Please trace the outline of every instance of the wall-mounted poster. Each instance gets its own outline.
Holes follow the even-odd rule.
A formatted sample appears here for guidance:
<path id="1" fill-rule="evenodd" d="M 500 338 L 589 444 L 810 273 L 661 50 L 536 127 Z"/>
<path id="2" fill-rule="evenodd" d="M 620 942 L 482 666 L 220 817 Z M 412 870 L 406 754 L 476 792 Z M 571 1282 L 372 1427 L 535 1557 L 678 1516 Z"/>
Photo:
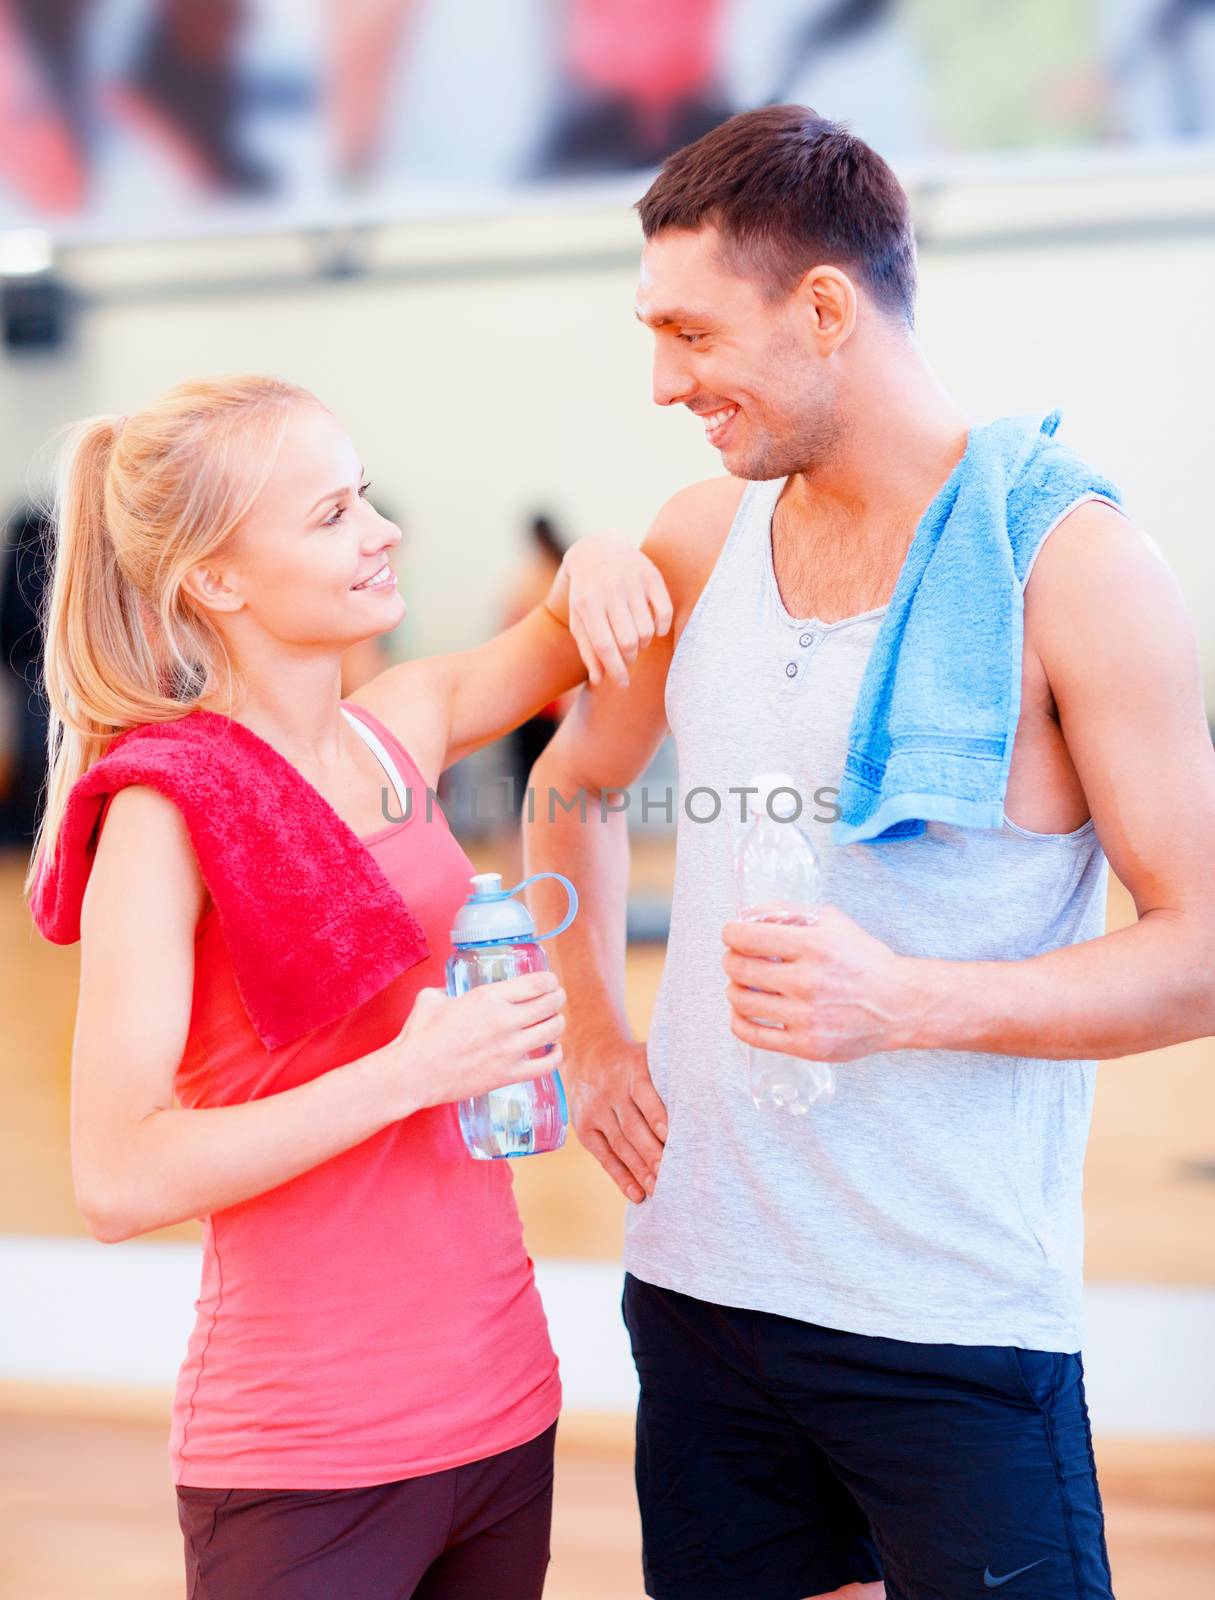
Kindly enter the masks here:
<path id="1" fill-rule="evenodd" d="M 60 236 L 133 237 L 200 227 L 295 225 L 347 213 L 376 219 L 469 205 L 551 184 L 586 186 L 652 169 L 671 151 L 743 107 L 796 99 L 845 122 L 894 160 L 945 165 L 964 156 L 1188 145 L 1215 141 L 1215 0 L 694 0 L 0 0 L 0 229 L 36 223 Z"/>

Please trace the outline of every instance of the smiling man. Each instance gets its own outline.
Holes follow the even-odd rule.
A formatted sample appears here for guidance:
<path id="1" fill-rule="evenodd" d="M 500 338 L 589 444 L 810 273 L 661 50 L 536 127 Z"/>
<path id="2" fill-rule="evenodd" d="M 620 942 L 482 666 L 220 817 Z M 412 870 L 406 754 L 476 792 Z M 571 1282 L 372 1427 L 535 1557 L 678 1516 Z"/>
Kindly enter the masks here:
<path id="1" fill-rule="evenodd" d="M 1021 438 L 1022 418 L 974 427 L 931 371 L 914 337 L 915 251 L 906 198 L 889 168 L 864 142 L 802 107 L 775 107 L 737 117 L 670 159 L 639 207 L 645 237 L 637 314 L 655 332 L 654 400 L 696 413 L 729 475 L 682 491 L 662 510 L 646 542 L 675 602 L 675 625 L 620 686 L 586 691 L 532 774 L 536 790 L 616 792 L 638 778 L 670 725 L 684 794 L 701 785 L 723 800 L 713 823 L 681 813 L 669 946 L 648 1046 L 631 1038 L 622 1005 L 628 833 L 614 802 L 604 823 L 539 805 L 526 833 L 530 870 L 558 867 L 579 883 L 585 909 L 558 953 L 571 1007 L 566 1049 L 578 1133 L 629 1199 L 624 1310 L 641 1382 L 637 1469 L 648 1593 L 660 1600 L 801 1600 L 807 1596 L 964 1600 L 999 1588 L 1028 1600 L 1110 1600 L 1111 1584 L 1079 1356 L 1082 1169 L 1096 1061 L 1215 1031 L 1215 762 L 1204 718 L 1195 640 L 1177 585 L 1155 548 L 1117 508 L 1114 487 L 1030 423 L 974 548 L 1012 560 L 1016 601 L 1005 633 L 989 617 L 972 661 L 956 645 L 985 585 L 943 579 L 949 624 L 926 634 L 936 580 L 918 579 L 902 639 L 930 744 L 984 674 L 1016 692 L 1003 789 L 984 827 L 941 819 L 966 796 L 905 795 L 904 824 L 880 837 L 840 842 L 832 804 L 803 820 L 820 854 L 826 905 L 815 927 L 765 926 L 734 921 L 735 790 L 761 772 L 785 771 L 817 802 L 841 790 L 858 694 L 916 535 L 966 495 L 995 441 Z M 839 1063 L 836 1100 L 796 1119 L 752 1106 L 740 1040 Z M 1106 858 L 1136 899 L 1137 925 L 1105 935 Z"/>

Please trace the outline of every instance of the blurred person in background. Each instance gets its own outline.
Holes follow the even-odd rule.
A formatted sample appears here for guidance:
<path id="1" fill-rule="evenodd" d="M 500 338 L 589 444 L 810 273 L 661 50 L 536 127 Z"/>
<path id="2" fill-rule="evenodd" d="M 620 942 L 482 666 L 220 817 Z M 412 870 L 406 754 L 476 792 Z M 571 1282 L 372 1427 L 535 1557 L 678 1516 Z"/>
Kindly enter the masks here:
<path id="1" fill-rule="evenodd" d="M 1036 415 L 972 428 L 915 341 L 916 249 L 907 197 L 882 157 L 844 127 L 797 105 L 741 114 L 670 159 L 639 205 L 644 236 L 637 315 L 654 333 L 653 400 L 694 413 L 729 474 L 680 491 L 661 511 L 643 546 L 664 572 L 675 608 L 674 628 L 641 661 L 629 687 L 585 690 L 532 773 L 535 788 L 605 795 L 637 780 L 670 724 L 685 792 L 718 794 L 717 815 L 681 809 L 670 938 L 648 1043 L 632 1039 L 622 1005 L 629 837 L 620 811 L 589 827 L 564 809 L 526 820 L 527 871 L 559 867 L 586 887 L 584 910 L 555 957 L 572 1000 L 566 1074 L 578 1134 L 627 1197 L 624 1311 L 640 1381 L 636 1467 L 647 1591 L 658 1600 L 728 1600 L 745 1596 L 960 1597 L 998 1588 L 1039 1600 L 1111 1600 L 1111 1580 L 1080 1358 L 1082 1177 L 1096 1062 L 1215 1032 L 1209 971 L 1215 935 L 1215 762 L 1203 711 L 1196 639 L 1177 583 L 1155 547 L 1117 508 L 1113 485 L 1046 435 Z M 738 920 L 736 786 L 781 770 L 821 805 L 853 772 L 852 716 L 913 542 L 957 509 L 950 559 L 969 544 L 1000 571 L 954 574 L 950 606 L 997 683 L 1014 682 L 1013 737 L 951 737 L 961 702 L 985 728 L 941 621 L 927 638 L 919 600 L 950 589 L 939 565 L 914 567 L 915 592 L 891 622 L 918 625 L 919 730 L 900 736 L 936 764 L 969 753 L 965 775 L 947 766 L 940 794 L 894 794 L 892 837 L 844 843 L 819 830 L 824 903 L 801 926 Z M 836 1101 L 800 1117 L 753 1110 L 739 1041 L 754 1049 L 842 1064 Z M 955 787 L 1003 750 L 999 802 L 966 808 Z M 1134 926 L 1105 934 L 1106 855 L 1140 912 Z M 876 790 L 892 735 L 882 723 L 857 736 Z M 1007 633 L 976 581 L 1006 582 L 1014 585 Z M 1163 818 L 1158 795 L 1184 797 Z"/>
<path id="2" fill-rule="evenodd" d="M 82 423 L 64 464 L 46 634 L 45 676 L 53 712 L 49 796 L 27 885 L 39 922 L 50 925 L 70 868 L 80 884 L 81 985 L 72 1060 L 72 1173 L 85 1222 L 96 1238 L 114 1243 L 194 1216 L 204 1219 L 204 1267 L 196 1322 L 177 1384 L 170 1448 L 192 1600 L 325 1600 L 352 1594 L 536 1600 L 547 1568 L 558 1375 L 505 1164 L 471 1160 L 461 1145 L 450 1102 L 555 1067 L 561 1048 L 535 1062 L 528 1054 L 560 1039 L 563 997 L 552 974 L 534 974 L 448 998 L 441 988 L 449 931 L 473 870 L 438 809 L 419 803 L 385 828 L 381 797 L 385 773 L 421 796 L 451 761 L 505 733 L 586 674 L 570 622 L 587 641 L 590 670 L 627 678 L 628 664 L 670 617 L 656 569 L 624 540 L 589 539 L 570 551 L 544 598 L 512 629 L 474 651 L 395 665 L 342 702 L 338 666 L 349 646 L 397 626 L 405 610 L 388 559 L 401 534 L 374 510 L 356 450 L 332 414 L 307 392 L 268 378 L 186 384 L 139 414 Z M 237 983 L 224 885 L 201 875 L 185 813 L 153 785 L 119 779 L 103 799 L 84 861 L 58 860 L 71 793 L 121 735 L 207 713 L 195 736 L 232 745 L 233 723 L 278 754 L 366 851 L 424 931 L 430 952 L 350 1012 L 275 1049 L 263 1044 Z M 259 766 L 248 775 L 249 815 L 218 818 L 232 853 L 267 836 Z M 209 751 L 178 744 L 182 761 L 214 761 Z"/>
<path id="3" fill-rule="evenodd" d="M 29 851 L 35 839 L 39 799 L 45 775 L 48 712 L 41 672 L 42 643 L 40 621 L 48 582 L 50 529 L 42 512 L 35 505 L 22 505 L 8 518 L 0 579 L 0 660 L 9 679 L 9 700 L 13 711 L 8 785 L 0 801 L 0 846 Z"/>

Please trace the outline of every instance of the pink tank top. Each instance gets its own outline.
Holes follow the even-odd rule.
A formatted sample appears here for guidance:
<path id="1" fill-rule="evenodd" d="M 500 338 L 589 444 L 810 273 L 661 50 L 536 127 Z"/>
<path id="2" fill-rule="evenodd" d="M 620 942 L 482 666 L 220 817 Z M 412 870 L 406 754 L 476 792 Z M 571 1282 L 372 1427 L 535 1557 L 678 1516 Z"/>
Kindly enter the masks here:
<path id="1" fill-rule="evenodd" d="M 176 1386 L 169 1451 L 175 1483 L 202 1487 L 343 1488 L 390 1482 L 458 1466 L 520 1445 L 546 1430 L 560 1411 L 560 1381 L 505 1162 L 476 1162 L 464 1150 L 453 1105 L 420 1112 L 271 1191 L 204 1218 L 203 1265 L 196 1320 Z M 363 839 L 390 881 L 401 890 L 425 929 L 432 955 L 345 1017 L 278 1050 L 265 1049 L 244 1012 L 213 906 L 198 922 L 192 1021 L 175 1088 L 183 1108 L 229 1105 L 279 1093 L 384 1045 L 400 1032 L 419 988 L 443 986 L 450 927 L 474 870 L 435 803 L 428 820 L 426 784 L 400 742 L 362 706 L 346 708 L 379 738 L 411 793 L 411 814 Z"/>

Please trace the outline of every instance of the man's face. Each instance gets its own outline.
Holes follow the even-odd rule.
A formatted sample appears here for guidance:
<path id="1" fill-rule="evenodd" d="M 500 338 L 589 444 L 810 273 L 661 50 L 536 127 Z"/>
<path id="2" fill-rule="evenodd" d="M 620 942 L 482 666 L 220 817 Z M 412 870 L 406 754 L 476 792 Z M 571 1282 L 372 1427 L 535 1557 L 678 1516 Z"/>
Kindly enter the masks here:
<path id="1" fill-rule="evenodd" d="M 804 296 L 795 291 L 769 301 L 756 278 L 741 276 L 726 264 L 715 228 L 665 230 L 644 244 L 636 314 L 655 334 L 653 393 L 657 405 L 682 404 L 703 420 L 708 442 L 720 452 L 723 466 L 734 477 L 764 481 L 813 468 L 829 457 L 842 429 L 831 371 L 812 338 L 812 315 Z"/>

